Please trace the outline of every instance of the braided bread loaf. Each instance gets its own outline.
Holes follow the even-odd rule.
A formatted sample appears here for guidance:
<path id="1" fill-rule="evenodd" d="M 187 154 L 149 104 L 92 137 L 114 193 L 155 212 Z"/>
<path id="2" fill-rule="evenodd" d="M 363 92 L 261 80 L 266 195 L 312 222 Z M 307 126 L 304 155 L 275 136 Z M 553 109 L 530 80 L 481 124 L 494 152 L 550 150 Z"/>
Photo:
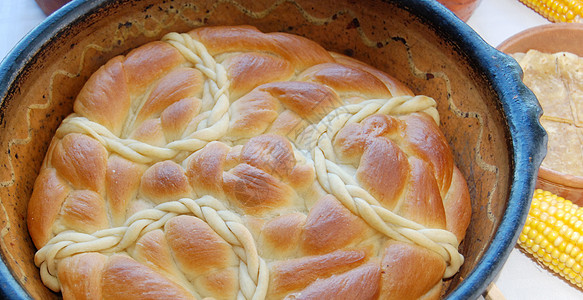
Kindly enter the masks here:
<path id="1" fill-rule="evenodd" d="M 91 76 L 75 100 L 74 113 L 65 119 L 56 132 L 38 176 L 28 208 L 28 229 L 38 251 L 34 258 L 44 283 L 54 291 L 61 291 L 64 298 L 163 299 L 197 298 L 236 299 L 310 299 L 439 298 L 445 278 L 455 275 L 464 259 L 456 250 L 468 226 L 471 211 L 467 186 L 440 131 L 435 101 L 427 96 L 414 96 L 410 90 L 390 76 L 356 60 L 326 51 L 311 40 L 285 33 L 265 34 L 250 26 L 233 27 L 203 27 L 184 34 L 171 33 L 158 42 L 152 42 L 110 60 Z"/>

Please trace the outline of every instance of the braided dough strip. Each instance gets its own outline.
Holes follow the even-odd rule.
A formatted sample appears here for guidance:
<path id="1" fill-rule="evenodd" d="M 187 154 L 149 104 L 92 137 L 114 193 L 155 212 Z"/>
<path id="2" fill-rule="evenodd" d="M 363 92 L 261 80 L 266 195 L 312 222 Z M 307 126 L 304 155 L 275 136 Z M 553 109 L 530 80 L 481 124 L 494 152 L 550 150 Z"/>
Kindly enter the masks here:
<path id="1" fill-rule="evenodd" d="M 372 195 L 362 188 L 344 171 L 337 165 L 332 143 L 335 136 L 346 124 L 360 122 L 366 117 L 373 114 L 404 114 L 421 111 L 430 111 L 435 110 L 435 101 L 427 96 L 402 96 L 392 98 L 388 100 L 369 100 L 358 104 L 341 107 L 331 112 L 317 124 L 310 126 L 302 137 L 301 144 L 305 146 L 311 141 L 317 141 L 312 153 L 317 179 L 326 192 L 333 194 L 353 213 L 361 217 L 372 227 L 393 239 L 405 242 L 411 242 L 432 250 L 441 255 L 447 264 L 444 278 L 448 278 L 456 274 L 465 259 L 457 250 L 459 242 L 453 233 L 446 230 L 436 229 L 427 229 L 421 225 L 397 215 L 391 211 L 382 207 Z"/>
<path id="2" fill-rule="evenodd" d="M 63 121 L 56 133 L 56 137 L 61 138 L 70 133 L 81 133 L 92 137 L 103 145 L 110 152 L 116 153 L 129 160 L 139 163 L 145 164 L 170 159 L 176 156 L 179 152 L 169 147 L 158 147 L 132 139 L 127 139 L 119 138 L 105 127 L 84 117 L 80 117 L 73 114 L 65 119 Z M 204 146 L 203 144 L 200 148 Z"/>
<path id="3" fill-rule="evenodd" d="M 192 215 L 204 221 L 222 238 L 229 243 L 240 260 L 239 272 L 240 290 L 238 297 L 244 299 L 264 299 L 267 292 L 269 277 L 269 271 L 266 263 L 258 254 L 254 239 L 246 227 L 242 224 L 239 216 L 227 210 L 216 198 L 207 195 L 195 200 L 187 198 L 174 201 L 163 203 L 154 208 L 137 212 L 126 221 L 125 226 L 101 230 L 91 234 L 67 231 L 60 233 L 53 238 L 35 254 L 35 264 L 41 268 L 41 278 L 44 284 L 56 292 L 60 291 L 60 285 L 57 275 L 57 263 L 60 259 L 84 252 L 117 253 L 136 243 L 138 238 L 151 231 L 162 228 L 167 221 L 173 217 L 187 214 Z"/>
<path id="4" fill-rule="evenodd" d="M 135 162 L 145 164 L 171 159 L 177 156 L 182 150 L 191 153 L 202 148 L 211 141 L 197 138 L 190 138 L 169 143 L 163 147 L 154 146 L 137 140 L 120 138 L 114 134 L 104 126 L 100 124 L 83 117 L 73 114 L 64 119 L 61 126 L 57 129 L 56 136 L 61 138 L 70 133 L 78 133 L 85 134 L 92 137 L 103 145 L 109 151 Z"/>
<path id="5" fill-rule="evenodd" d="M 229 107 L 230 103 L 228 93 L 230 82 L 227 76 L 227 72 L 223 66 L 217 63 L 212 56 L 208 52 L 205 46 L 200 42 L 195 40 L 189 35 L 184 33 L 180 34 L 173 32 L 164 36 L 162 40 L 173 46 L 189 61 L 208 78 L 205 82 L 205 91 L 204 95 L 212 95 L 212 102 L 214 105 L 208 117 L 200 123 L 196 131 L 191 138 L 203 139 L 207 141 L 216 140 L 225 135 L 229 122 Z M 207 89 L 210 93 L 206 93 Z M 202 101 L 204 103 L 209 101 Z"/>

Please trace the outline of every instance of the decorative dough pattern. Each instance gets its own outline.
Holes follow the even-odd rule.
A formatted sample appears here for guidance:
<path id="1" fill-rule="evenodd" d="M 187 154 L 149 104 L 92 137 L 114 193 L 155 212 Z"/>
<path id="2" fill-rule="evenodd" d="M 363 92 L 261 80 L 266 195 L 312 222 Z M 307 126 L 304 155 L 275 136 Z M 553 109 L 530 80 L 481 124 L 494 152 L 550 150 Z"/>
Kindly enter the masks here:
<path id="1" fill-rule="evenodd" d="M 30 234 L 39 250 L 34 258 L 44 283 L 54 291 L 100 295 L 113 288 L 112 280 L 126 280 L 123 270 L 139 278 L 138 270 L 124 256 L 154 270 L 143 277 L 156 284 L 126 287 L 134 293 L 146 291 L 162 297 L 172 296 L 256 299 L 289 297 L 346 296 L 357 290 L 374 298 L 401 295 L 432 298 L 440 295 L 442 280 L 456 274 L 464 260 L 457 249 L 468 225 L 470 207 L 467 186 L 438 127 L 439 118 L 433 98 L 416 96 L 394 78 L 358 61 L 325 50 L 308 39 L 281 33 L 264 34 L 249 26 L 200 28 L 184 34 L 169 33 L 159 42 L 150 43 L 110 61 L 90 78 L 76 100 L 74 113 L 64 120 L 55 135 L 31 198 L 28 219 Z M 80 287 L 68 280 L 77 276 L 81 282 L 90 277 L 102 284 Z M 415 281 L 415 272 L 432 270 L 422 285 Z M 368 278 L 365 282 L 345 280 L 345 276 Z M 74 266 L 84 260 L 89 271 Z M 158 284 L 173 291 L 154 290 Z M 402 286 L 394 285 L 394 278 L 400 278 Z M 81 253 L 98 253 L 97 259 Z M 180 259 L 194 255 L 193 262 Z M 193 229 L 201 235 L 190 238 Z M 182 215 L 193 216 L 186 219 L 175 219 Z M 408 260 L 407 268 L 398 267 Z"/>

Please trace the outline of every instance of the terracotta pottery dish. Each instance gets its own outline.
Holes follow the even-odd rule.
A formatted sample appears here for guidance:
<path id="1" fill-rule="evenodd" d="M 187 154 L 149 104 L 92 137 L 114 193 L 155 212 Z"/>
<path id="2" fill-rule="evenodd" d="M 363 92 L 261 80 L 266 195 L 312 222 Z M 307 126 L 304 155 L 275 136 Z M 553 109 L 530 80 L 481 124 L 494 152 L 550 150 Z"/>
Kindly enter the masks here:
<path id="1" fill-rule="evenodd" d="M 583 57 L 583 24 L 573 23 L 551 23 L 530 28 L 518 33 L 504 41 L 497 47 L 501 51 L 508 53 L 526 52 L 530 49 L 535 49 L 539 51 L 548 53 L 563 52 L 569 52 Z"/>
<path id="2" fill-rule="evenodd" d="M 314 40 L 328 50 L 358 59 L 393 76 L 417 94 L 427 95 L 435 99 L 440 117 L 440 127 L 453 154 L 453 159 L 468 183 L 473 216 L 459 250 L 465 261 L 456 275 L 448 279 L 442 298 L 453 299 L 478 299 L 497 275 L 514 247 L 526 218 L 535 186 L 537 172 L 546 150 L 546 134 L 539 122 L 542 110 L 533 93 L 522 83 L 520 67 L 514 59 L 490 46 L 466 24 L 435 0 L 370 0 L 364 1 L 342 0 L 327 1 L 317 0 L 227 0 L 219 1 L 167 0 L 74 0 L 51 15 L 20 42 L 0 65 L 0 160 L 0 221 L 2 232 L 0 243 L 0 299 L 59 299 L 62 294 L 52 292 L 42 282 L 34 259 L 36 250 L 27 228 L 27 208 L 35 181 L 52 138 L 61 121 L 73 111 L 73 102 L 90 75 L 112 58 L 151 41 L 159 40 L 169 32 L 185 32 L 203 26 L 226 25 L 252 25 L 264 32 L 288 32 Z"/>
<path id="3" fill-rule="evenodd" d="M 521 53 L 525 53 L 531 49 L 550 54 L 562 52 L 568 52 L 583 58 L 583 24 L 567 23 L 554 23 L 530 28 L 515 35 L 506 40 L 496 48 L 508 54 Z M 571 174 L 550 167 L 551 162 L 546 159 L 553 159 L 550 152 L 553 145 L 549 144 L 549 152 L 538 173 L 537 187 L 551 192 L 570 200 L 579 205 L 583 205 L 583 176 L 579 174 Z M 583 148 L 579 148 L 580 155 L 583 155 Z M 543 120 L 546 118 L 543 112 Z M 551 142 L 552 137 L 548 138 Z M 577 122 L 571 118 L 572 121 Z"/>

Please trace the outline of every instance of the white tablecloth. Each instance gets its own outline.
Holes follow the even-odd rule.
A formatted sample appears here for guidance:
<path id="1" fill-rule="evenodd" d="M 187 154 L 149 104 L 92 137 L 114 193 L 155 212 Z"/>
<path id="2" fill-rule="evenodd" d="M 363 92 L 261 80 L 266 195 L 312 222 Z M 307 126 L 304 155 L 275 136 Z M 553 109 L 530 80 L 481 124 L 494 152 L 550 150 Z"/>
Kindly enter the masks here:
<path id="1" fill-rule="evenodd" d="M 543 300 L 550 299 L 583 299 L 583 292 L 571 286 L 561 279 L 542 268 L 528 257 L 515 248 L 495 281 L 497 286 L 507 299 L 525 299 L 534 300 L 539 299 Z M 547 23 L 549 22 L 523 5 L 517 0 L 483 0 L 473 15 L 467 23 L 482 36 L 484 40 L 494 46 L 498 45 L 507 38 L 527 28 Z M 33 0 L 0 0 L 0 58 L 1 60 L 21 38 L 45 18 L 43 13 Z"/>

